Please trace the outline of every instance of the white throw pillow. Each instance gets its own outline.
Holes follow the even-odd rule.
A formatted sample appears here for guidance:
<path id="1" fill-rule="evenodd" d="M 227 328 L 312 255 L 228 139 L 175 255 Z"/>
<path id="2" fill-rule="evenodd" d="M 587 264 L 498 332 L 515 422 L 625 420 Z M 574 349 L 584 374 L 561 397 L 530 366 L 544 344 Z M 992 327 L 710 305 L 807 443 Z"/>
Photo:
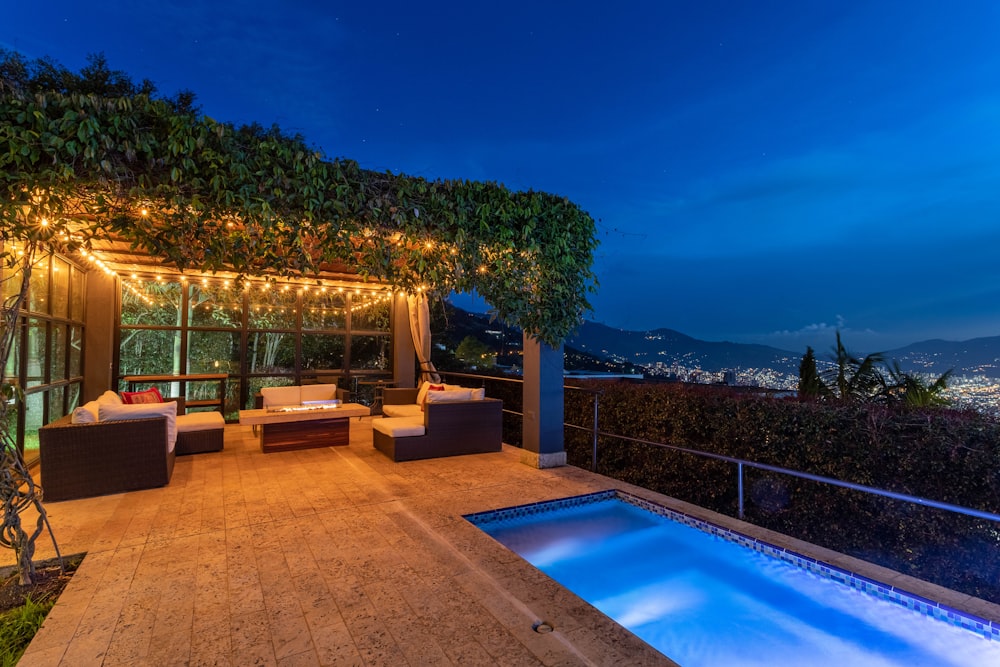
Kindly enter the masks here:
<path id="1" fill-rule="evenodd" d="M 301 387 L 298 385 L 291 386 L 266 387 L 261 389 L 261 393 L 263 400 L 263 405 L 266 409 L 267 407 L 301 405 Z"/>
<path id="2" fill-rule="evenodd" d="M 71 423 L 75 424 L 88 423 L 94 423 L 98 421 L 99 415 L 99 405 L 96 400 L 90 401 L 74 409 L 72 413 Z"/>
<path id="3" fill-rule="evenodd" d="M 423 406 L 427 394 L 431 385 L 431 383 L 427 381 L 423 381 L 420 386 L 418 392 L 415 402 L 419 405 Z"/>
<path id="4" fill-rule="evenodd" d="M 471 390 L 471 400 L 485 400 L 485 388 L 477 388 Z"/>
<path id="5" fill-rule="evenodd" d="M 461 389 L 457 390 L 429 391 L 426 398 L 426 403 L 439 403 L 465 401 L 471 400 L 471 389 Z"/>
<path id="6" fill-rule="evenodd" d="M 177 404 L 171 401 L 163 403 L 133 404 L 121 404 L 117 405 L 101 404 L 99 410 L 99 421 L 122 420 L 162 417 L 167 417 L 167 451 L 173 451 L 176 440 L 176 414 Z"/>
<path id="7" fill-rule="evenodd" d="M 95 400 L 99 404 L 123 405 L 122 399 L 115 391 L 107 390 Z"/>
<path id="8" fill-rule="evenodd" d="M 302 385 L 300 388 L 300 400 L 303 404 L 308 401 L 325 401 L 337 399 L 337 385 L 333 384 L 317 384 L 315 385 Z"/>

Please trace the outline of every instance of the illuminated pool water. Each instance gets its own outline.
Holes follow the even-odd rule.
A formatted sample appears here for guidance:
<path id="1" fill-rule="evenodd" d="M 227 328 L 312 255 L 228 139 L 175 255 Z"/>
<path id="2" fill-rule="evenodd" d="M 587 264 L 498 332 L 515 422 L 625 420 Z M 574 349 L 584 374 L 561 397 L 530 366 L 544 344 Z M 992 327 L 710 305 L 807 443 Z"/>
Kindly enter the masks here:
<path id="1" fill-rule="evenodd" d="M 1000 625 L 972 617 L 852 574 L 652 504 L 628 494 L 613 491 L 559 501 L 471 515 L 465 518 L 684 667 L 714 666 L 743 667 L 783 664 L 802 666 L 1000 666 Z"/>

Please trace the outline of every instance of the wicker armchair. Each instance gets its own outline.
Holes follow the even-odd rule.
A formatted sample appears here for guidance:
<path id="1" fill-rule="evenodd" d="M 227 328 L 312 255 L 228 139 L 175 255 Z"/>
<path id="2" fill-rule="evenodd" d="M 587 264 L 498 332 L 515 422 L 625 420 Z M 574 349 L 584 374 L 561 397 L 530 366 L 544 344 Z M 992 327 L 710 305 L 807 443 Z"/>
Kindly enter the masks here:
<path id="1" fill-rule="evenodd" d="M 78 424 L 71 424 L 71 417 L 68 415 L 39 429 L 41 481 L 45 501 L 60 501 L 164 486 L 169 483 L 174 467 L 175 451 L 166 452 L 167 419 L 162 417 Z"/>

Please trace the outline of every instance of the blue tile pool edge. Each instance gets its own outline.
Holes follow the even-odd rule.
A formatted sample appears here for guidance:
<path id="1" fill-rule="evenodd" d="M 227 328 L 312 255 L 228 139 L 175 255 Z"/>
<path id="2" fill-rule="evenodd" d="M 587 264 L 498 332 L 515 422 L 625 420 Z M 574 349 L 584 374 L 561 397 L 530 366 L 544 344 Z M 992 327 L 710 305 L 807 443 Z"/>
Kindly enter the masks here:
<path id="1" fill-rule="evenodd" d="M 889 585 L 796 552 L 666 507 L 621 490 L 611 489 L 562 499 L 545 501 L 464 515 L 465 519 L 478 526 L 492 522 L 534 515 L 557 509 L 582 506 L 607 500 L 618 499 L 645 510 L 780 560 L 823 577 L 840 583 L 865 593 L 972 632 L 989 640 L 1000 641 L 1000 624 L 928 599 L 901 588 Z"/>

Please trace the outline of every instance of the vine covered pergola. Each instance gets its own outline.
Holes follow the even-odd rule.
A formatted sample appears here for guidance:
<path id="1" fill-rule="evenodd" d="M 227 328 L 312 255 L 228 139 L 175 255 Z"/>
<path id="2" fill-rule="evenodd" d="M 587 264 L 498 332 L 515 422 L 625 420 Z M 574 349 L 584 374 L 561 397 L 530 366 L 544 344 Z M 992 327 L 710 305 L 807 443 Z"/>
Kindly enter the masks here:
<path id="1" fill-rule="evenodd" d="M 313 277 L 332 266 L 349 266 L 361 276 L 408 292 L 421 288 L 441 292 L 475 290 L 496 309 L 498 316 L 550 345 L 556 345 L 580 323 L 595 281 L 590 266 L 596 243 L 593 219 L 570 200 L 543 192 L 513 192 L 496 183 L 425 179 L 361 169 L 355 162 L 343 159 L 326 160 L 301 139 L 258 127 L 233 127 L 144 94 L 122 97 L 23 91 L 0 83 L 0 164 L 4 173 L 0 209 L 5 241 L 21 241 L 64 252 L 99 249 L 102 242 L 122 241 L 183 271 L 232 272 L 240 276 Z"/>
<path id="2" fill-rule="evenodd" d="M 514 192 L 494 182 L 435 180 L 364 170 L 348 159 L 327 159 L 298 136 L 289 136 L 278 129 L 220 123 L 198 112 L 189 93 L 158 99 L 149 81 L 136 86 L 123 73 L 109 70 L 102 56 L 93 57 L 78 76 L 47 60 L 29 62 L 19 55 L 0 51 L 0 277 L 5 293 L 0 354 L 0 424 L 20 391 L 6 374 L 18 318 L 36 259 L 48 253 L 84 253 L 93 260 L 110 249 L 126 246 L 180 272 L 225 273 L 238 278 L 285 278 L 306 281 L 346 270 L 361 279 L 404 292 L 478 292 L 504 321 L 522 328 L 535 341 L 555 348 L 581 321 L 596 283 L 591 266 L 596 245 L 594 220 L 569 199 L 544 192 Z M 15 550 L 24 584 L 32 580 L 34 541 L 46 523 L 45 513 L 19 450 L 7 429 L 1 427 L 4 522 L 0 543 Z M 38 508 L 38 523 L 31 536 L 22 529 L 18 515 L 30 505 Z M 561 355 L 552 377 L 561 392 Z M 19 279 L 19 291 L 7 282 Z"/>

